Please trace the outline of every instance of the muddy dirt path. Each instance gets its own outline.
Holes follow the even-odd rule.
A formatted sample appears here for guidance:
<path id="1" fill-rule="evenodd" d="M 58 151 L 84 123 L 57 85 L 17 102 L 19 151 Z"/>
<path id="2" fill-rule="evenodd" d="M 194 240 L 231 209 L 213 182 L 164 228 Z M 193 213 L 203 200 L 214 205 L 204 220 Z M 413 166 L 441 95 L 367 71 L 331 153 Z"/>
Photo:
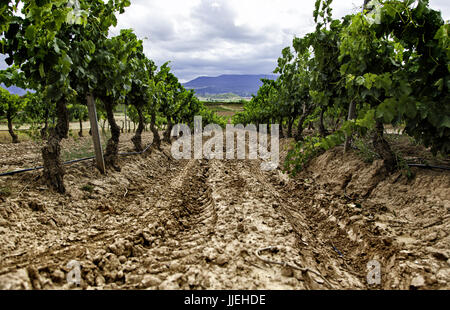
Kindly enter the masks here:
<path id="1" fill-rule="evenodd" d="M 402 256 L 403 249 L 375 220 L 373 215 L 384 213 L 374 207 L 360 208 L 349 195 L 351 179 L 344 182 L 348 192 L 333 191 L 328 184 L 333 179 L 312 179 L 312 175 L 307 173 L 300 178 L 290 179 L 279 170 L 264 173 L 260 168 L 260 160 L 173 160 L 170 155 L 170 146 L 165 145 L 162 151 L 154 151 L 146 156 L 121 159 L 122 173 L 111 172 L 106 176 L 99 175 L 90 163 L 82 163 L 68 167 L 66 179 L 69 195 L 63 196 L 49 192 L 41 180 L 38 172 L 1 179 L 0 186 L 14 189 L 9 196 L 0 196 L 0 288 L 73 289 L 78 287 L 67 283 L 68 262 L 75 260 L 81 264 L 81 288 L 108 289 L 367 289 L 367 262 L 376 258 L 383 264 L 383 288 L 409 288 L 417 273 L 402 269 L 402 264 L 413 264 L 415 257 Z M 438 275 L 430 287 L 447 287 L 447 268 L 448 234 L 444 234 L 441 249 L 421 270 L 419 276 L 429 282 L 428 271 Z M 448 219 L 443 217 L 450 209 L 441 208 L 442 225 L 448 225 Z"/>
<path id="2" fill-rule="evenodd" d="M 170 158 L 167 146 L 163 152 L 155 152 L 148 157 L 124 162 L 123 169 L 126 174 L 112 173 L 107 177 L 96 175 L 86 163 L 70 169 L 66 180 L 70 189 L 69 196 L 50 195 L 38 183 L 29 185 L 29 189 L 4 201 L 4 207 L 1 238 L 4 242 L 1 249 L 0 282 L 4 287 L 69 288 L 64 276 L 71 270 L 65 265 L 72 260 L 80 261 L 82 269 L 82 287 L 113 288 L 195 289 L 283 289 L 336 288 L 354 285 L 355 281 L 341 283 L 328 281 L 329 275 L 321 276 L 319 264 L 302 255 L 307 244 L 292 227 L 284 206 L 287 202 L 283 195 L 260 169 L 258 161 L 231 161 L 205 160 L 175 161 Z M 86 181 L 93 189 L 92 193 L 85 193 L 75 186 Z M 261 258 L 295 265 L 296 269 L 265 262 Z M 267 247 L 277 247 L 270 251 L 256 252 Z M 21 182 L 20 176 L 9 180 Z"/>

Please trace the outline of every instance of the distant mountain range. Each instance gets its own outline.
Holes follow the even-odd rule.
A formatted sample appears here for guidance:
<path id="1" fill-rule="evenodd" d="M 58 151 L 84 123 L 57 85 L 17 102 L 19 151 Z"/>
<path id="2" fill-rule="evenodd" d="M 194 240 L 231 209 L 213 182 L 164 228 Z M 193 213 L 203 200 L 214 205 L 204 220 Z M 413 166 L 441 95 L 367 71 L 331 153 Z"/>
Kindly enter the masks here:
<path id="1" fill-rule="evenodd" d="M 199 77 L 189 82 L 183 84 L 186 89 L 192 89 L 196 91 L 197 96 L 207 97 L 209 95 L 230 94 L 234 94 L 243 97 L 251 97 L 252 95 L 256 95 L 259 89 L 262 85 L 261 79 L 270 79 L 274 80 L 278 77 L 275 75 L 222 75 L 217 77 Z M 1 83 L 0 86 L 8 90 L 12 94 L 16 94 L 23 97 L 28 91 L 15 86 L 7 87 Z"/>
<path id="2" fill-rule="evenodd" d="M 186 89 L 192 89 L 196 91 L 197 96 L 207 97 L 209 95 L 232 93 L 242 97 L 251 97 L 252 95 L 256 95 L 258 90 L 262 85 L 261 79 L 270 79 L 274 80 L 278 77 L 275 75 L 223 75 L 216 77 L 199 77 L 189 82 L 183 84 Z"/>

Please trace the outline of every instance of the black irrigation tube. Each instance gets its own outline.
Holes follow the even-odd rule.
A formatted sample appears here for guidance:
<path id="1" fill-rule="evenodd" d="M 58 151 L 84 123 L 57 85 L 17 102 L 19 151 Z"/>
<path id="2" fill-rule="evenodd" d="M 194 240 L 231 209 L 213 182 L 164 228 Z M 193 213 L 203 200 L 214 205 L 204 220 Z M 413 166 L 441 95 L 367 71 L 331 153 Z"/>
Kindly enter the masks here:
<path id="1" fill-rule="evenodd" d="M 44 168 L 43 166 L 39 166 L 39 167 L 20 170 L 4 173 L 0 174 L 0 177 L 9 176 L 16 175 L 14 174 L 19 174 L 32 171 L 40 170 Z M 433 169 L 450 170 L 450 167 L 437 166 L 433 166 L 421 164 L 408 164 L 409 167 L 414 167 L 426 169 Z M 149 144 L 143 151 L 139 152 L 120 153 L 117 155 L 122 156 L 129 156 L 140 155 L 148 151 L 152 144 Z M 95 158 L 96 157 L 87 157 L 89 158 L 84 158 L 70 161 L 62 163 L 65 165 L 68 165 L 80 162 L 91 160 Z"/>
<path id="2" fill-rule="evenodd" d="M 437 169 L 446 170 L 450 170 L 450 167 L 438 166 L 434 166 L 423 164 L 408 164 L 409 167 L 414 167 L 426 169 Z"/>
<path id="3" fill-rule="evenodd" d="M 407 163 L 408 167 L 415 167 L 425 169 L 435 169 L 446 170 L 450 170 L 450 167 L 438 166 L 429 165 L 425 164 L 414 164 L 410 163 L 412 164 L 408 164 Z M 358 148 L 354 147 L 352 147 L 353 149 L 358 150 Z M 338 145 L 342 147 L 345 146 L 343 145 L 345 144 Z"/>
<path id="4" fill-rule="evenodd" d="M 45 168 L 42 166 L 38 166 L 40 167 L 31 168 L 4 173 L 0 174 L 0 177 L 9 176 L 10 176 L 27 172 L 35 171 L 40 170 Z M 139 152 L 121 153 L 117 154 L 120 156 L 127 156 L 140 155 L 148 151 L 152 144 L 148 145 L 143 151 Z M 63 163 L 64 165 L 68 165 L 76 163 L 91 160 L 96 158 L 94 157 L 89 157 L 85 158 L 68 161 Z"/>

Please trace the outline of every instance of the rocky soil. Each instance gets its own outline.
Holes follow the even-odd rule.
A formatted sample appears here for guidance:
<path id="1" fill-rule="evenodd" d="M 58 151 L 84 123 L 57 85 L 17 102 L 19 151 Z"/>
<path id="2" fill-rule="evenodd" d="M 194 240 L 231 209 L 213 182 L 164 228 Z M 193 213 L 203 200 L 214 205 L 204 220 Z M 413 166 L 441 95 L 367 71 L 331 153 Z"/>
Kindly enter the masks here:
<path id="1" fill-rule="evenodd" d="M 361 161 L 354 152 L 344 156 L 338 147 L 313 160 L 307 170 L 292 179 L 279 169 L 271 172 L 261 172 L 259 160 L 172 160 L 169 146 L 165 145 L 162 152 L 154 150 L 142 156 L 121 158 L 122 172 L 109 171 L 104 177 L 88 162 L 68 166 L 65 181 L 68 192 L 65 196 L 50 192 L 40 178 L 40 171 L 0 178 L 0 289 L 305 289 L 450 289 L 450 172 L 412 169 L 414 177 L 408 178 L 400 172 L 387 176 L 378 160 L 369 165 Z M 39 160 L 38 147 L 32 141 L 20 145 L 0 145 L 0 172 L 37 165 Z M 368 261 L 377 260 L 381 267 L 381 285 L 369 285 L 367 281 Z M 81 279 L 80 287 L 66 281 L 73 268 L 67 264 L 74 260 L 80 263 Z M 121 143 L 121 151 L 131 150 L 131 143 Z M 285 150 L 290 141 L 284 140 L 281 148 Z M 144 134 L 145 143 L 152 138 Z M 65 147 L 73 147 L 68 140 Z"/>

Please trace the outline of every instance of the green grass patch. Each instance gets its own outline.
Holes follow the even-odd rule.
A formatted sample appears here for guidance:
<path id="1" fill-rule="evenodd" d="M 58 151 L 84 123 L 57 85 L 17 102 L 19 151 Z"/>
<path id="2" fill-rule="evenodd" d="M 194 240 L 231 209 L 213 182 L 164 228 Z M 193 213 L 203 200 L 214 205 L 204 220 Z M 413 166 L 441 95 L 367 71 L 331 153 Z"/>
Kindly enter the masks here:
<path id="1" fill-rule="evenodd" d="M 228 108 L 223 106 L 210 106 L 207 108 L 214 112 L 234 112 L 233 109 Z"/>
<path id="2" fill-rule="evenodd" d="M 0 197 L 9 197 L 12 193 L 11 189 L 8 187 L 0 187 Z"/>
<path id="3" fill-rule="evenodd" d="M 235 113 L 239 112 L 243 110 L 243 104 L 239 103 L 207 103 L 209 104 L 205 104 L 208 109 L 214 112 L 231 112 Z"/>
<path id="4" fill-rule="evenodd" d="M 371 163 L 378 159 L 379 159 L 379 155 L 377 154 L 373 148 L 369 143 L 370 142 L 360 139 L 355 139 L 354 143 L 358 150 L 357 152 L 360 158 L 366 163 Z"/>
<path id="5" fill-rule="evenodd" d="M 89 184 L 87 184 L 85 185 L 81 187 L 80 186 L 80 190 L 87 192 L 92 193 L 94 189 L 94 186 Z"/>
<path id="6" fill-rule="evenodd" d="M 84 136 L 87 138 L 79 138 L 77 133 L 72 136 L 76 144 L 74 145 L 70 145 L 70 148 L 63 148 L 61 155 L 62 161 L 65 162 L 94 156 L 95 154 L 93 143 L 91 137 L 87 135 Z M 108 131 L 104 131 L 100 130 L 100 133 L 102 142 L 102 146 L 103 150 L 105 150 L 107 142 L 111 137 L 111 133 Z"/>
<path id="7" fill-rule="evenodd" d="M 74 149 L 67 150 L 63 150 L 62 155 L 61 157 L 63 162 L 80 159 L 94 156 L 94 152 L 93 147 L 91 143 L 86 143 L 84 144 L 79 146 L 78 148 Z"/>
<path id="8" fill-rule="evenodd" d="M 0 134 L 0 144 L 5 144 L 12 143 L 12 139 L 8 131 L 1 131 Z M 19 138 L 19 142 L 21 142 L 30 141 L 31 139 L 25 132 L 17 131 L 15 131 Z"/>

